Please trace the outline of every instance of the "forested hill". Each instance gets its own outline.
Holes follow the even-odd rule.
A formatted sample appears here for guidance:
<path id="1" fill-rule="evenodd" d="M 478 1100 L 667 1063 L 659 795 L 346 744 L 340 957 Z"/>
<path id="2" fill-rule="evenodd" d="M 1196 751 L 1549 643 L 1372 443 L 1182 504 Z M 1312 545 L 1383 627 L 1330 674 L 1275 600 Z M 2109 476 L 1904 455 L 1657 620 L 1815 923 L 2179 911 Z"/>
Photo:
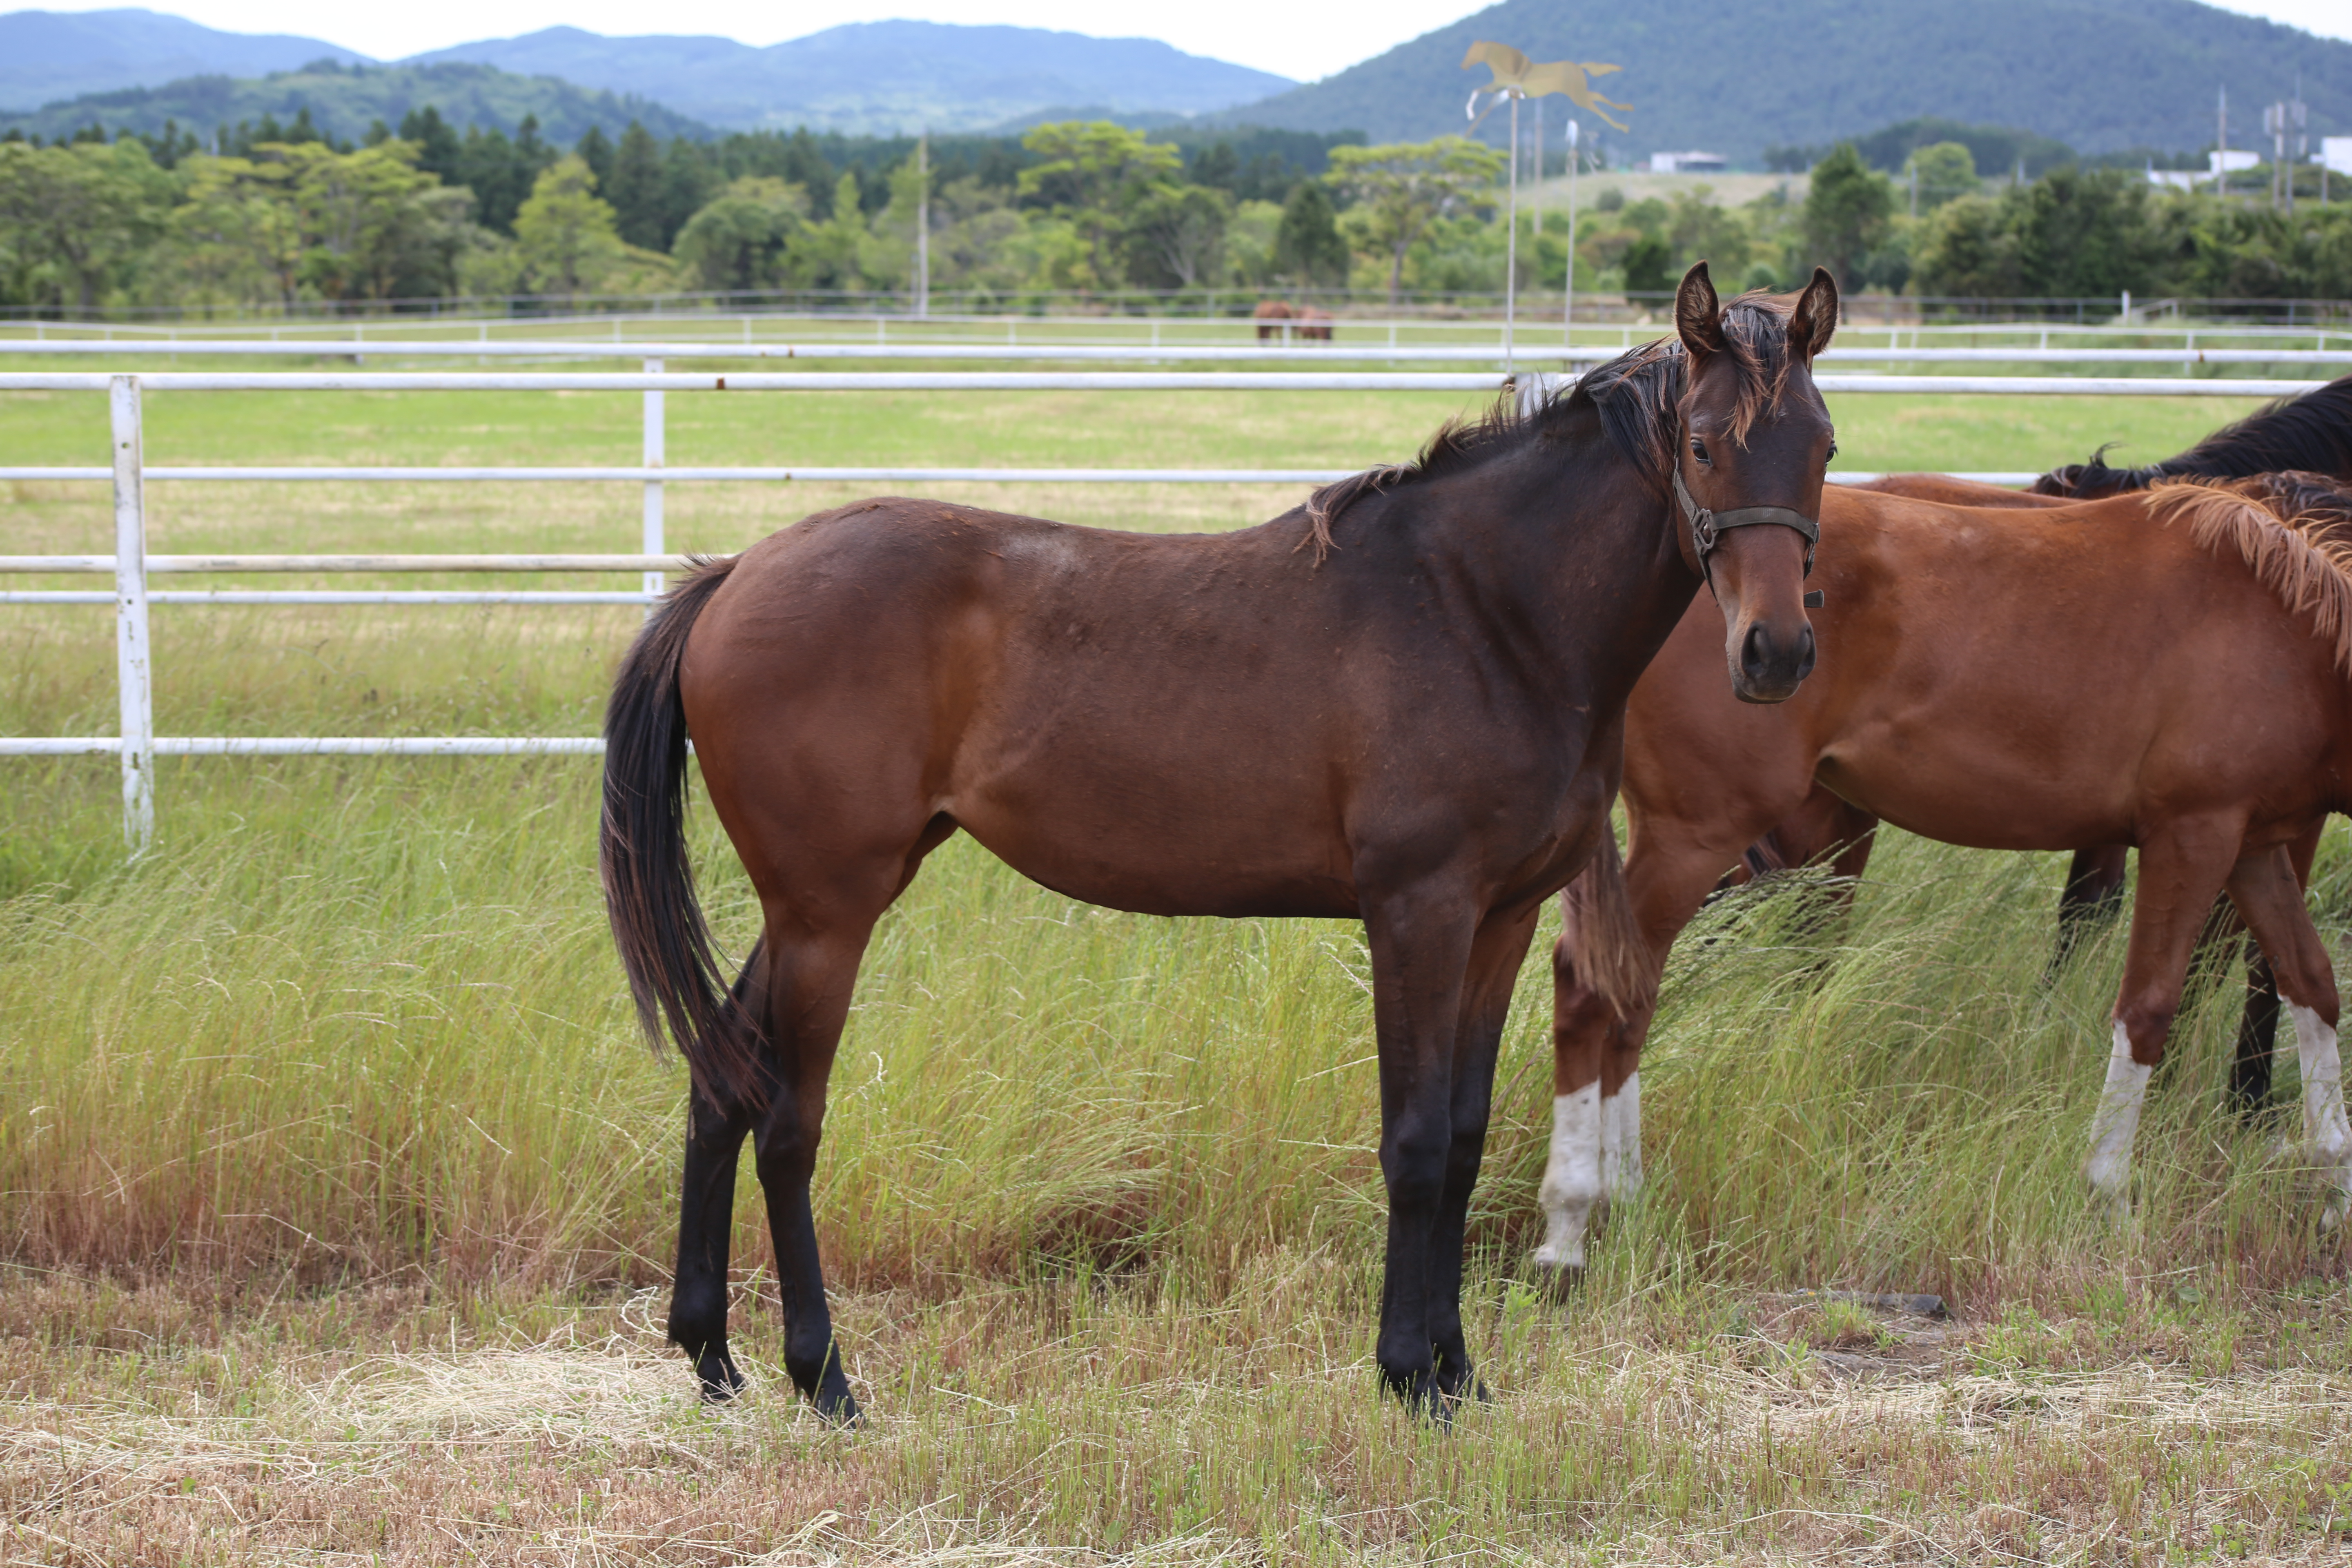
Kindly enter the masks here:
<path id="1" fill-rule="evenodd" d="M 307 107 L 312 124 L 330 137 L 356 142 L 376 120 L 395 127 L 410 110 L 433 105 L 448 123 L 513 132 L 526 117 L 535 116 L 545 139 L 567 146 L 595 125 L 615 138 L 635 120 L 660 137 L 709 137 L 710 127 L 655 102 L 550 78 L 520 76 L 485 65 L 463 63 L 339 68 L 321 61 L 317 67 L 250 79 L 205 75 L 148 88 L 90 94 L 26 114 L 0 114 L 0 134 L 14 129 L 54 140 L 99 122 L 111 134 L 125 130 L 153 135 L 170 121 L 209 139 L 215 128 L 270 118 L 288 122 Z"/>
<path id="2" fill-rule="evenodd" d="M 1920 115 L 2019 126 L 2095 153 L 2135 147 L 2194 151 L 2214 138 L 2216 88 L 2228 87 L 2232 146 L 2252 146 L 2261 127 L 2261 106 L 2289 95 L 2299 71 L 2313 136 L 2352 133 L 2352 46 L 2186 0 L 1977 0 L 1963 5 L 1913 0 L 1753 0 L 1728 9 L 1711 0 L 1644 0 L 1636 5 L 1580 0 L 1506 0 L 1328 79 L 1220 115 L 1230 121 L 1307 130 L 1362 128 L 1376 141 L 1424 137 L 1463 128 L 1465 98 L 1487 73 L 1458 68 L 1466 47 L 1478 38 L 1509 42 L 1537 58 L 1613 62 L 1624 68 L 1593 83 L 1611 98 L 1633 103 L 1627 135 L 1601 129 L 1614 155 L 1702 147 L 1753 165 L 1767 144 L 1822 143 Z M 1555 123 L 1565 100 L 1546 100 Z"/>
<path id="3" fill-rule="evenodd" d="M 975 131 L 1055 106 L 1084 104 L 1122 112 L 1197 113 L 1245 102 L 1293 85 L 1283 77 L 1182 52 L 1155 39 L 1103 37 L 1024 27 L 888 21 L 842 26 L 761 48 L 712 37 L 610 37 L 562 26 L 514 38 L 481 41 L 416 57 L 419 61 L 464 60 L 644 94 L 716 125 L 736 130 L 810 128 L 887 135 L 919 129 Z"/>

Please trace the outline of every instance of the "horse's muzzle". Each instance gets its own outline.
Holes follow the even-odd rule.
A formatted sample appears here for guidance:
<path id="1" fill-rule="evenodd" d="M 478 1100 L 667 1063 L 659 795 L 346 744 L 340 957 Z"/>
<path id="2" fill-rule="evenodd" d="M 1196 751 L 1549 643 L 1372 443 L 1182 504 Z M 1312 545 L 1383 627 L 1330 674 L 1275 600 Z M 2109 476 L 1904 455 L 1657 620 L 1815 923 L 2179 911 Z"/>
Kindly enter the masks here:
<path id="1" fill-rule="evenodd" d="M 1736 696 L 1750 703 L 1773 703 L 1788 700 L 1815 666 L 1815 642 L 1811 625 L 1801 622 L 1794 637 L 1776 637 L 1766 624 L 1753 623 L 1741 643 L 1733 685 Z"/>

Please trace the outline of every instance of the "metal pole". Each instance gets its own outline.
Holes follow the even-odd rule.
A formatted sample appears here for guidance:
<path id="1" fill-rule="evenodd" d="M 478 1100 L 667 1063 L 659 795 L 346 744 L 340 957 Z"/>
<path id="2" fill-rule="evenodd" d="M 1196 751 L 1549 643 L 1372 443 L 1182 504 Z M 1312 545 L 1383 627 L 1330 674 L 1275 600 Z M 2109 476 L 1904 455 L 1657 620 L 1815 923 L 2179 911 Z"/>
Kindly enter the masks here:
<path id="1" fill-rule="evenodd" d="M 119 705 L 125 839 L 133 859 L 151 848 L 153 832 L 153 721 L 143 511 L 143 467 L 141 388 L 136 375 L 116 375 L 110 380 L 110 408 L 112 445 Z"/>
<path id="2" fill-rule="evenodd" d="M 646 468 L 666 467 L 666 444 L 665 392 L 652 389 L 643 394 L 642 462 Z M 642 552 L 650 555 L 665 553 L 664 486 L 660 480 L 650 480 L 644 485 Z M 656 571 L 643 574 L 642 587 L 647 593 L 661 593 L 666 587 L 664 574 Z M 646 359 L 643 365 L 647 374 L 660 374 L 665 366 L 661 359 Z"/>
<path id="3" fill-rule="evenodd" d="M 1510 93 L 1508 232 L 1507 237 L 1507 274 L 1505 281 L 1505 318 L 1503 338 L 1503 353 L 1506 374 L 1511 373 L 1513 365 L 1516 285 L 1516 205 L 1517 168 L 1519 160 L 1519 94 L 1515 90 Z"/>
<path id="4" fill-rule="evenodd" d="M 927 131 L 919 136 L 917 153 L 917 184 L 918 187 L 915 315 L 919 318 L 928 318 L 929 284 L 929 270 L 928 180 Z"/>
<path id="5" fill-rule="evenodd" d="M 1567 274 L 1564 294 L 1563 346 L 1572 347 L 1574 269 L 1576 257 L 1577 205 L 1577 175 L 1580 160 L 1579 122 L 1571 116 L 1568 121 L 1566 135 L 1569 150 L 1569 221 Z"/>

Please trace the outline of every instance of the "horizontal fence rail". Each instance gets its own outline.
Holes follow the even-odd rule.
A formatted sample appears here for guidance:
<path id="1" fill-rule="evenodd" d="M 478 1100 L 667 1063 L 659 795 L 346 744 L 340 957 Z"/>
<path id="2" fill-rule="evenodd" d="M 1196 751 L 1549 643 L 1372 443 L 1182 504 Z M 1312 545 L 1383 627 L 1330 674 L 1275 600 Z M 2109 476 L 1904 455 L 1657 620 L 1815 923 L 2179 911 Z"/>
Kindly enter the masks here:
<path id="1" fill-rule="evenodd" d="M 1513 379 L 1485 373 L 1100 372 L 591 373 L 352 372 L 318 373 L 162 372 L 139 375 L 143 389 L 157 391 L 399 392 L 440 391 L 842 392 L 856 391 L 1502 391 Z M 1929 376 L 1831 374 L 1812 378 L 1827 393 L 1947 393 L 2011 395 L 2154 395 L 2275 397 L 2300 395 L 2324 383 L 2302 379 L 2050 376 Z M 0 390 L 104 392 L 113 378 L 104 373 L 0 372 Z"/>
<path id="2" fill-rule="evenodd" d="M 1504 360 L 1505 353 L 1494 344 L 1401 345 L 1346 341 L 1292 347 L 1180 343 L 1019 345 L 961 342 L 871 344 L 850 343 L 602 342 L 592 341 L 222 341 L 190 344 L 184 352 L 193 356 L 324 357 L 719 359 L 764 361 L 1170 362 L 1296 363 L 1348 360 L 1423 363 Z M 2272 364 L 2352 365 L 2352 342 L 2339 349 L 2304 349 L 2227 347 L 2028 347 L 1834 346 L 1818 357 L 1821 363 Z M 47 355 L 153 355 L 156 345 L 140 342 L 22 341 L 0 338 L 0 352 Z M 1532 364 L 1554 363 L 1599 363 L 1620 355 L 1622 347 L 1518 344 L 1507 357 Z"/>
<path id="3" fill-rule="evenodd" d="M 1534 365 L 1592 363 L 1615 351 L 1530 351 L 1521 373 L 1370 372 L 668 372 L 668 357 L 746 357 L 740 344 L 530 344 L 508 353 L 643 358 L 639 373 L 577 372 L 0 372 L 0 390 L 103 391 L 109 395 L 110 466 L 0 466 L 0 479 L 111 481 L 116 530 L 113 554 L 0 556 L 0 575 L 112 574 L 113 590 L 37 589 L 0 593 L 0 603 L 114 606 L 121 731 L 112 737 L 0 737 L 0 756 L 118 755 L 122 772 L 126 840 L 135 857 L 152 842 L 154 760 L 161 756 L 514 756 L 599 754 L 604 742 L 593 737 L 163 737 L 153 734 L 151 605 L 648 605 L 659 596 L 666 574 L 690 563 L 664 546 L 664 487 L 671 481 L 769 481 L 1318 484 L 1346 477 L 1336 469 L 962 468 L 883 467 L 668 467 L 664 401 L 669 392 L 1041 391 L 1461 391 L 1514 395 L 1524 403 L 1572 385 L 1573 373 L 1536 371 Z M 145 391 L 635 391 L 643 398 L 642 462 L 635 466 L 490 467 L 147 467 L 142 458 Z M 148 555 L 143 487 L 149 481 L 367 482 L 625 481 L 644 486 L 642 548 L 635 553 Z M 1827 393 L 2292 396 L 2320 382 L 2247 378 L 1832 374 L 1814 378 Z M 258 574 L 632 574 L 641 578 L 635 589 L 151 589 L 151 576 Z M 1130 348 L 1077 357 L 1059 344 L 1035 353 L 940 355 L 933 345 L 906 346 L 905 358 L 1141 358 Z M 271 353 L 405 353 L 416 344 L 366 343 L 267 345 Z M 875 358 L 873 344 L 810 353 L 757 353 L 763 359 Z M 1237 351 L 1217 358 L 1293 361 L 1326 353 L 1318 350 Z M 2330 363 L 2350 355 L 2248 352 L 2247 360 Z M 1854 350 L 1852 358 L 1920 359 L 1920 350 Z M 2003 472 L 1958 476 L 1997 484 L 2026 483 L 2035 475 Z M 1397 357 L 1476 359 L 1494 355 L 1449 348 Z M 2016 362 L 2019 350 L 1947 352 Z M 479 355 L 488 344 L 458 343 L 435 353 Z M 1201 357 L 1196 351 L 1169 344 L 1157 358 Z M 1862 483 L 1882 475 L 1843 472 L 1837 482 Z M 2156 353 L 2150 363 L 2180 363 L 2180 353 Z"/>

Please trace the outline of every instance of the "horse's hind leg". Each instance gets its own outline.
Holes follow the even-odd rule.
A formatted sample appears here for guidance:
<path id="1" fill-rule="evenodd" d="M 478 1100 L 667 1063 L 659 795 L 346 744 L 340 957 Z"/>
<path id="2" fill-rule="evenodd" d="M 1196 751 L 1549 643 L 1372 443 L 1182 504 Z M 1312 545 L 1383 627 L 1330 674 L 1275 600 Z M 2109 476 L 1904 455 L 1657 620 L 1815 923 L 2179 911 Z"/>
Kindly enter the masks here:
<path id="1" fill-rule="evenodd" d="M 855 1422 L 858 1414 L 834 1336 L 809 1194 L 823 1127 L 829 1076 L 872 922 L 887 898 L 869 914 L 814 931 L 781 910 L 769 910 L 765 941 L 769 953 L 768 1037 L 772 1044 L 774 1088 L 753 1129 L 756 1167 L 765 1195 L 782 1306 L 785 1369 L 823 1417 L 838 1425 Z"/>
<path id="2" fill-rule="evenodd" d="M 689 1089 L 689 1119 L 682 1177 L 677 1258 L 667 1336 L 690 1356 L 705 1398 L 723 1401 L 740 1390 L 744 1382 L 727 1347 L 728 1281 L 733 1203 L 740 1150 L 754 1121 L 750 1110 L 713 1083 L 709 1099 L 701 1089 Z M 737 1008 L 749 1017 L 764 1013 L 764 955 L 756 944 L 732 992 Z"/>
<path id="3" fill-rule="evenodd" d="M 2269 958 L 2295 1033 L 2303 1082 L 2305 1144 L 2312 1159 L 2324 1172 L 2331 1188 L 2326 1216 L 2330 1226 L 2340 1222 L 2352 1202 L 2352 1126 L 2347 1126 L 2336 1028 L 2339 1019 L 2338 994 L 2324 943 L 2311 921 L 2288 849 L 2275 846 L 2242 858 L 2230 877 L 2229 892 Z"/>

